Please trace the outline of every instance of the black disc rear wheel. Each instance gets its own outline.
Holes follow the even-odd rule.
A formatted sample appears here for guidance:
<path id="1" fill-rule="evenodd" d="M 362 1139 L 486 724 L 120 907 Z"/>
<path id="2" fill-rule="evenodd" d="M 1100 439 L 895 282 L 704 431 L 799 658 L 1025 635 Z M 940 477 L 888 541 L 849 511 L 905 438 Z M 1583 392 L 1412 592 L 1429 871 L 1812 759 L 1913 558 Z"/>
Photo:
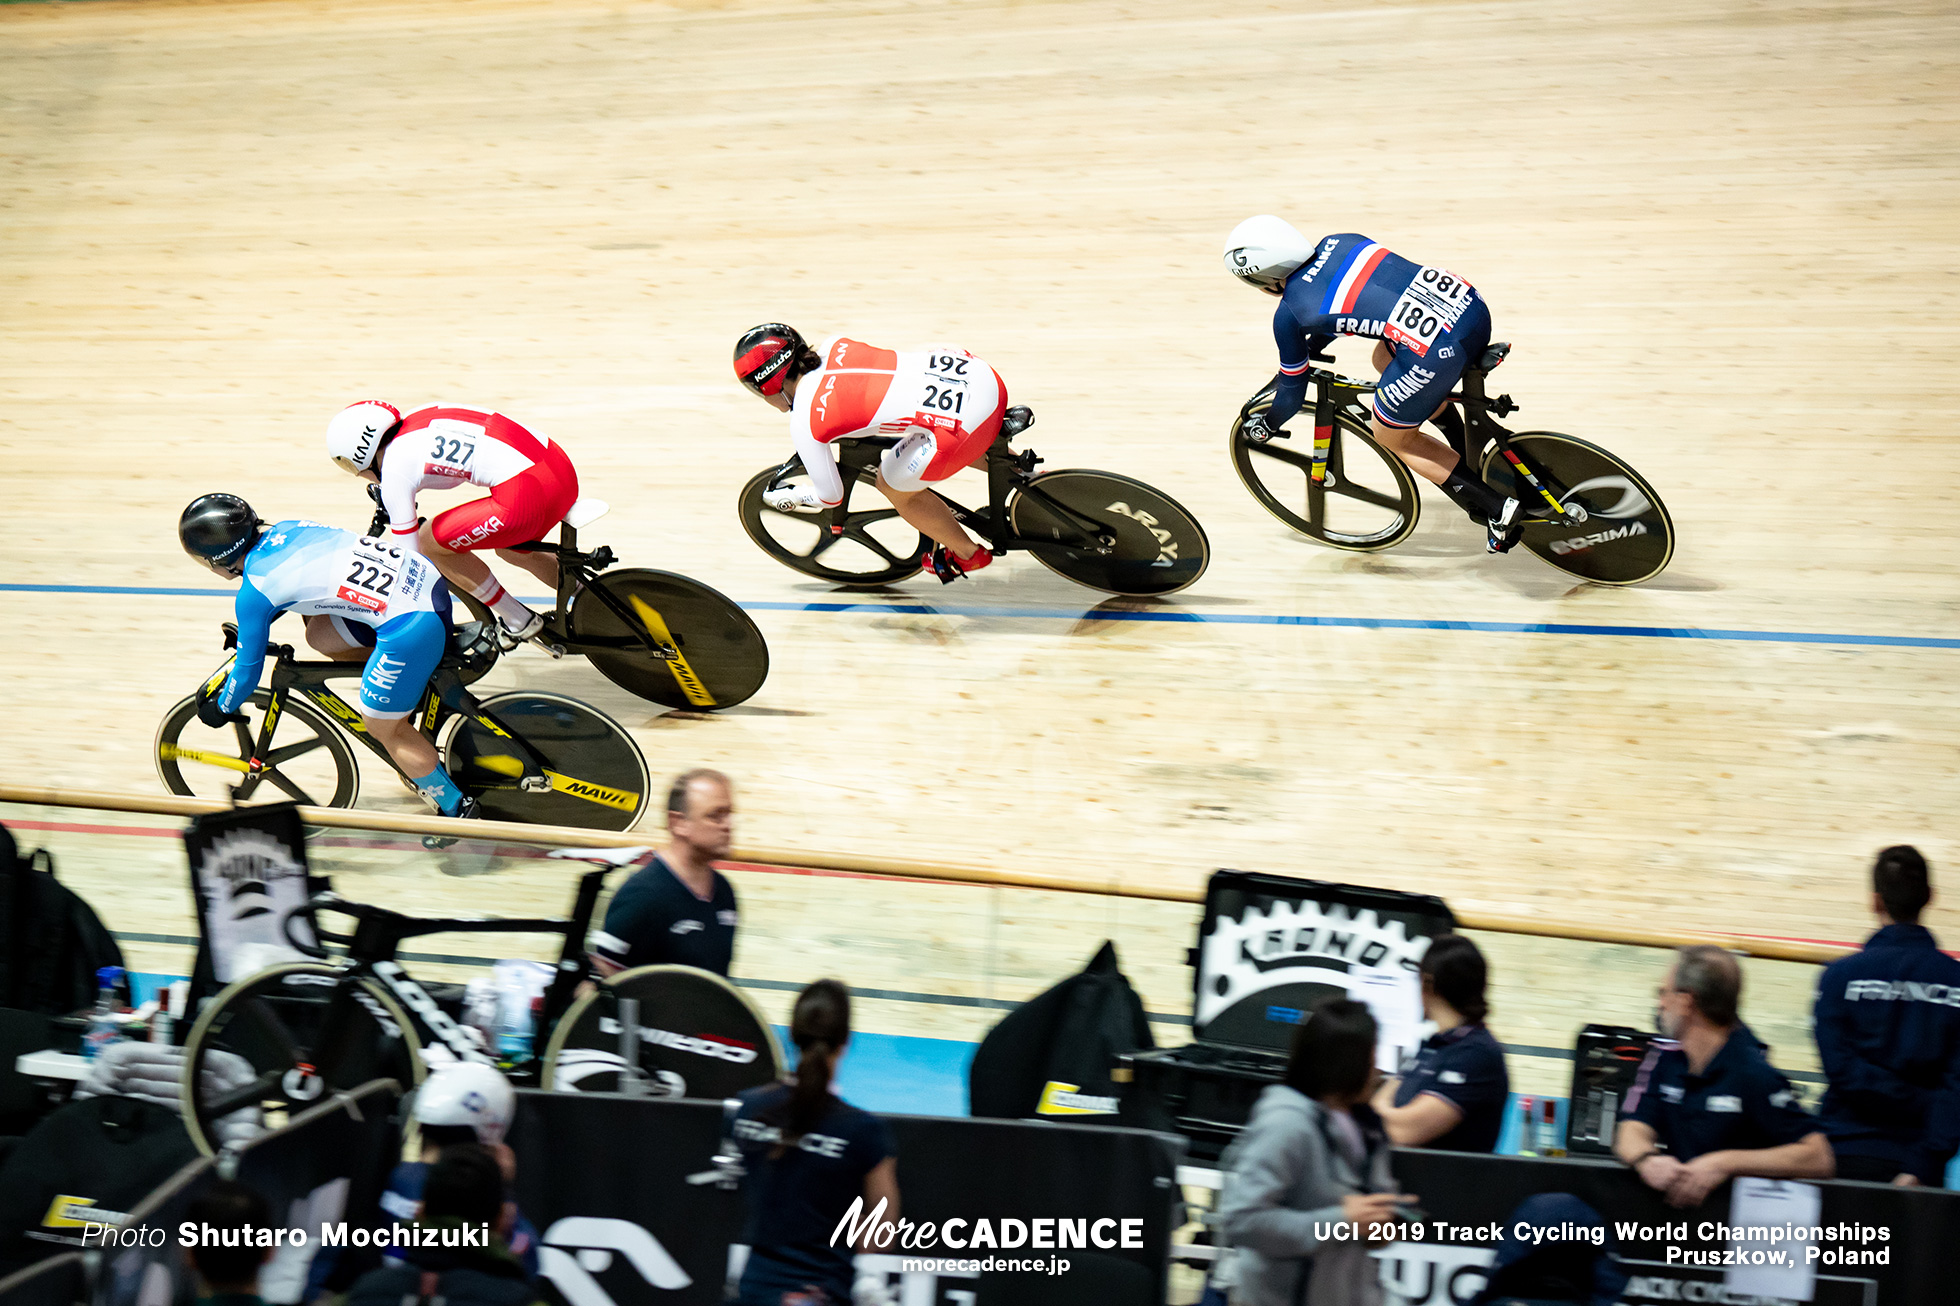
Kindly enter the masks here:
<path id="1" fill-rule="evenodd" d="M 1523 432 L 1508 438 L 1516 454 L 1534 473 L 1569 488 L 1561 502 L 1583 504 L 1587 519 L 1580 523 L 1527 521 L 1520 542 L 1526 549 L 1556 569 L 1594 584 L 1617 586 L 1635 585 L 1659 574 L 1672 558 L 1675 538 L 1672 520 L 1652 486 L 1619 457 L 1584 440 L 1554 432 Z M 1480 471 L 1486 481 L 1501 493 L 1518 497 L 1527 511 L 1542 500 L 1492 445 L 1484 450 Z"/>
<path id="2" fill-rule="evenodd" d="M 1199 522 L 1175 500 L 1139 480 L 1106 472 L 1070 468 L 1036 475 L 1007 504 L 1011 529 L 1041 563 L 1074 582 L 1115 594 L 1142 597 L 1168 595 L 1195 583 L 1208 566 L 1209 543 Z"/>
<path id="3" fill-rule="evenodd" d="M 631 828 L 645 806 L 649 785 L 648 767 L 637 745 L 614 720 L 576 700 L 549 693 L 522 690 L 483 700 L 481 710 L 531 746 L 544 761 L 552 788 L 535 792 L 519 787 L 524 768 L 518 747 L 468 715 L 456 718 L 443 750 L 449 774 L 466 794 L 478 798 L 480 815 L 486 819 L 618 831 Z"/>
<path id="4" fill-rule="evenodd" d="M 768 677 L 769 651 L 760 630 L 738 605 L 712 588 L 681 575 L 646 569 L 630 569 L 599 576 L 577 595 L 569 614 L 570 635 L 581 642 L 580 650 L 608 679 L 642 698 L 676 709 L 711 710 L 741 703 L 753 695 Z M 641 642 L 641 632 L 676 652 L 672 658 L 661 656 Z"/>
<path id="5" fill-rule="evenodd" d="M 721 976 L 692 967 L 671 964 L 637 967 L 614 975 L 573 1003 L 554 1027 L 544 1056 L 542 1086 L 553 1091 L 622 1092 L 626 1062 L 620 1051 L 620 999 L 629 998 L 639 1001 L 638 1067 L 631 1074 L 650 1096 L 722 1099 L 775 1080 L 784 1072 L 774 1034 L 763 1014 L 747 996 Z"/>
<path id="6" fill-rule="evenodd" d="M 916 574 L 932 542 L 907 523 L 869 483 L 874 472 L 869 470 L 858 480 L 846 479 L 842 533 L 833 533 L 827 524 L 831 513 L 780 512 L 763 502 L 763 492 L 771 487 L 807 485 L 809 476 L 800 466 L 779 477 L 776 467 L 757 474 L 743 489 L 737 506 L 748 536 L 769 556 L 798 571 L 852 589 L 890 585 Z"/>
<path id="7" fill-rule="evenodd" d="M 1365 413 L 1358 410 L 1336 412 L 1323 482 L 1312 481 L 1313 448 L 1312 411 L 1304 411 L 1294 419 L 1297 428 L 1288 439 L 1257 444 L 1242 437 L 1243 413 L 1231 426 L 1230 445 L 1233 462 L 1243 484 L 1260 504 L 1291 528 L 1325 545 L 1351 551 L 1379 551 L 1407 539 L 1419 520 L 1420 500 L 1415 482 L 1404 463 L 1372 441 Z M 1248 406 L 1248 412 L 1265 412 L 1270 406 L 1270 395 L 1263 395 Z"/>

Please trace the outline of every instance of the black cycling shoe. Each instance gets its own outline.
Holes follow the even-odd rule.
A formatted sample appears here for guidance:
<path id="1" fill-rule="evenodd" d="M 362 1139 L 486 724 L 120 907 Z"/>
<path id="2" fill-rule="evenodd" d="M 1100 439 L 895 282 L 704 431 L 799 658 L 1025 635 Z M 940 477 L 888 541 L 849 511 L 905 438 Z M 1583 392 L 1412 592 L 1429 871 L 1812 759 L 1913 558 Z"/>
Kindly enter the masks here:
<path id="1" fill-rule="evenodd" d="M 1506 499 L 1499 514 L 1487 519 L 1487 551 L 1495 555 L 1507 552 L 1516 545 L 1521 537 L 1523 526 L 1519 500 L 1513 497 Z"/>
<path id="2" fill-rule="evenodd" d="M 447 848 L 459 841 L 462 836 L 431 835 L 424 835 L 421 842 L 424 848 L 433 851 L 439 851 Z M 476 797 L 466 797 L 453 819 L 477 819 L 480 804 Z"/>

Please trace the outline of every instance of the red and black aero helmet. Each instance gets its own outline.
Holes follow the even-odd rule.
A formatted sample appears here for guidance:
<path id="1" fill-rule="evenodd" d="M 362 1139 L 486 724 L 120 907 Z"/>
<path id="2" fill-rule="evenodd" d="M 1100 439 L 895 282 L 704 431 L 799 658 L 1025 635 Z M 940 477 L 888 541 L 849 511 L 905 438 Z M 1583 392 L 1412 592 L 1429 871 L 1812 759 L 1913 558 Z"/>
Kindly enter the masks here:
<path id="1" fill-rule="evenodd" d="M 735 373 L 744 385 L 758 395 L 771 396 L 781 392 L 787 379 L 810 369 L 818 360 L 803 338 L 795 329 L 780 323 L 765 323 L 751 328 L 739 338 L 734 348 L 733 363 Z"/>

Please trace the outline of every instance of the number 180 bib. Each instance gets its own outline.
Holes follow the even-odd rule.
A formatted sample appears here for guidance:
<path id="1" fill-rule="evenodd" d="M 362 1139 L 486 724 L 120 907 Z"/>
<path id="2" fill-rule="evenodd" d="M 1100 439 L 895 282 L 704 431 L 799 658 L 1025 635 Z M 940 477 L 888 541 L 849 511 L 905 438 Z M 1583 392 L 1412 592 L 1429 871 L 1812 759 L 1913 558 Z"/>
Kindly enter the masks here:
<path id="1" fill-rule="evenodd" d="M 1383 329 L 1384 337 L 1425 357 L 1438 336 L 1452 328 L 1470 302 L 1472 287 L 1458 276 L 1443 269 L 1425 266 L 1421 268 L 1390 311 Z"/>

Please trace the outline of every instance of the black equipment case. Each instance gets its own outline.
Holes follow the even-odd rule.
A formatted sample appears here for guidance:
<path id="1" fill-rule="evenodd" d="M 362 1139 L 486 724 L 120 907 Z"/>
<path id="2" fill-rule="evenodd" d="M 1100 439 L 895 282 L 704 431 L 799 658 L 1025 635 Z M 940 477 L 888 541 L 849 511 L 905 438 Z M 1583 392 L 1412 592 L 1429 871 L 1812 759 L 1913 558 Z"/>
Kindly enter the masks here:
<path id="1" fill-rule="evenodd" d="M 1193 1043 L 1123 1056 L 1117 1076 L 1129 1080 L 1122 1097 L 1121 1124 L 1180 1133 L 1189 1140 L 1192 1160 L 1216 1159 L 1242 1126 L 1263 1089 L 1281 1078 L 1295 1028 L 1316 1001 L 1346 994 L 1361 971 L 1416 970 L 1431 938 L 1455 930 L 1454 916 L 1440 897 L 1222 869 L 1209 880 L 1196 946 L 1186 956 L 1194 971 Z"/>
<path id="2" fill-rule="evenodd" d="M 1655 1035 L 1627 1027 L 1587 1024 L 1579 1033 L 1574 1050 L 1574 1073 L 1569 1102 L 1567 1153 L 1573 1156 L 1610 1156 L 1618 1112 Z"/>

